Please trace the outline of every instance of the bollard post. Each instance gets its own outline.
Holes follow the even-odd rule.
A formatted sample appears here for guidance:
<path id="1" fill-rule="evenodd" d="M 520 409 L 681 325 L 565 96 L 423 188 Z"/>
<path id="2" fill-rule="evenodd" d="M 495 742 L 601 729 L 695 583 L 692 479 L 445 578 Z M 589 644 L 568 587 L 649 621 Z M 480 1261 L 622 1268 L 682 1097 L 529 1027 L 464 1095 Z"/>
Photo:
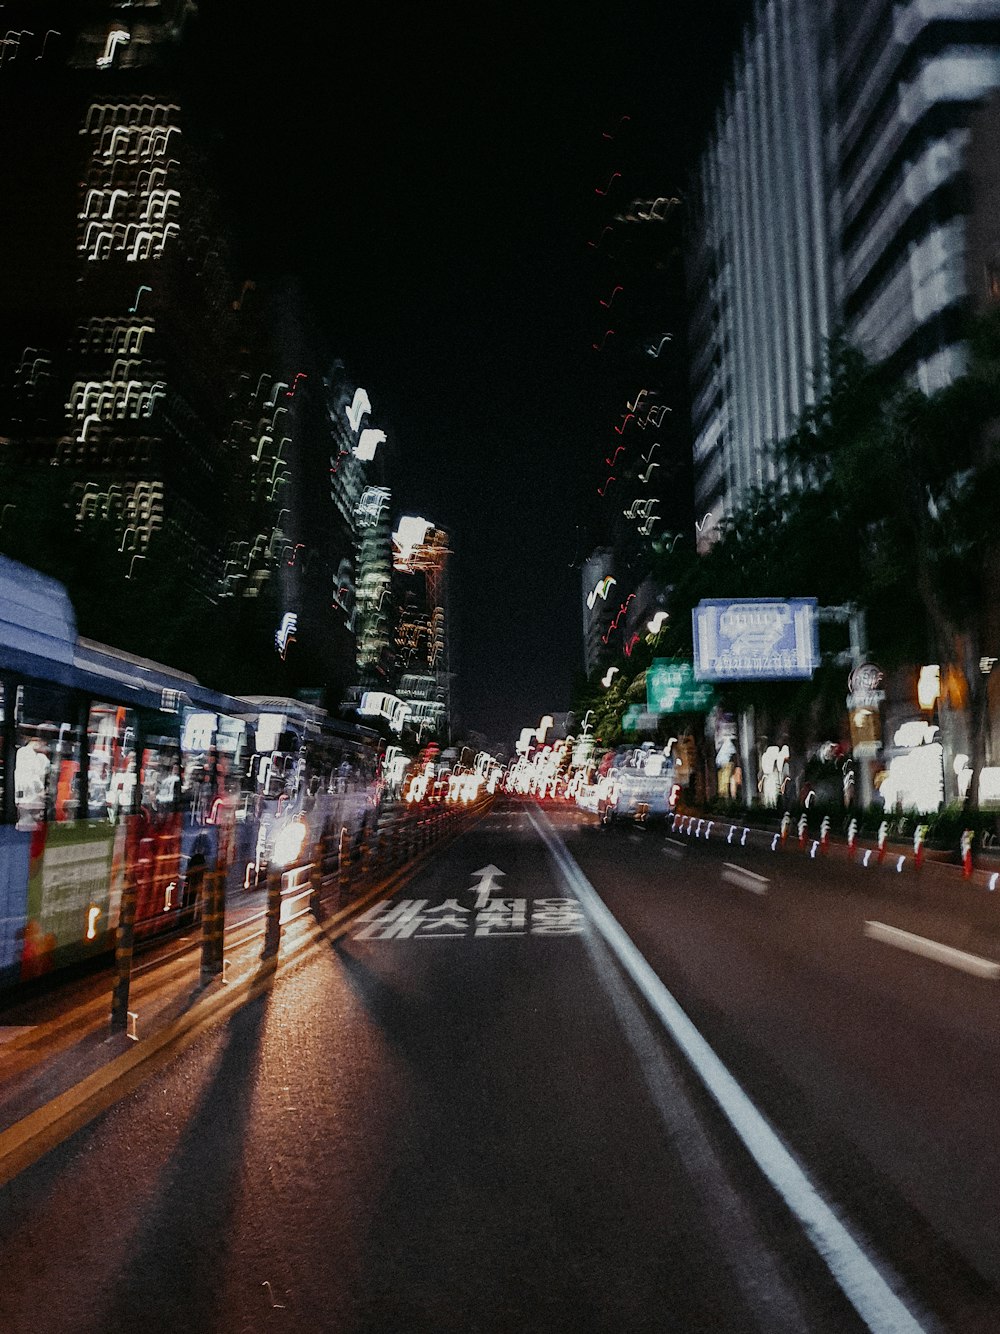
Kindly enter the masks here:
<path id="1" fill-rule="evenodd" d="M 913 840 L 915 865 L 918 869 L 923 865 L 924 859 L 924 842 L 928 826 L 925 824 L 921 824 L 916 827 Z"/>
<path id="2" fill-rule="evenodd" d="M 322 836 L 314 843 L 310 875 L 310 909 L 314 917 L 318 920 L 322 920 L 322 894 L 325 842 Z"/>
<path id="3" fill-rule="evenodd" d="M 802 814 L 799 819 L 798 824 L 798 839 L 799 847 L 804 850 L 806 838 L 808 821 L 806 815 Z"/>
<path id="4" fill-rule="evenodd" d="M 829 816 L 824 816 L 821 821 L 820 836 L 820 848 L 825 854 L 829 849 L 830 821 Z"/>
<path id="5" fill-rule="evenodd" d="M 365 862 L 366 848 L 368 831 L 365 819 L 362 818 L 351 850 L 350 859 L 352 863 L 356 863 L 359 873 L 363 873 Z"/>
<path id="6" fill-rule="evenodd" d="M 116 945 L 115 962 L 116 979 L 113 987 L 110 1026 L 112 1032 L 121 1032 L 127 1029 L 137 894 L 134 866 L 127 856 L 122 892 Z"/>
<path id="7" fill-rule="evenodd" d="M 853 817 L 849 823 L 847 837 L 848 855 L 853 858 L 856 852 L 857 846 L 857 835 L 858 823 L 857 819 Z"/>
<path id="8" fill-rule="evenodd" d="M 782 847 L 787 843 L 788 835 L 791 822 L 791 818 L 790 813 L 786 811 L 782 817 L 780 831 L 780 840 Z"/>
<path id="9" fill-rule="evenodd" d="M 350 840 L 347 826 L 343 825 L 340 834 L 338 856 L 338 873 L 340 890 L 345 893 L 350 887 Z"/>
<path id="10" fill-rule="evenodd" d="M 205 887 L 203 902 L 201 980 L 203 985 L 223 971 L 225 883 L 225 869 L 216 867 L 205 874 Z"/>
<path id="11" fill-rule="evenodd" d="M 974 837 L 974 831 L 968 829 L 963 832 L 961 840 L 961 850 L 963 873 L 963 878 L 967 879 L 971 877 L 973 868 L 972 855 L 972 848 Z"/>
<path id="12" fill-rule="evenodd" d="M 280 944 L 280 923 L 282 868 L 269 865 L 267 871 L 267 900 L 264 939 L 261 958 L 268 958 L 277 954 Z"/>
<path id="13" fill-rule="evenodd" d="M 886 847 L 888 832 L 888 822 L 883 820 L 880 824 L 877 837 L 877 862 L 880 864 L 884 862 L 886 851 Z"/>

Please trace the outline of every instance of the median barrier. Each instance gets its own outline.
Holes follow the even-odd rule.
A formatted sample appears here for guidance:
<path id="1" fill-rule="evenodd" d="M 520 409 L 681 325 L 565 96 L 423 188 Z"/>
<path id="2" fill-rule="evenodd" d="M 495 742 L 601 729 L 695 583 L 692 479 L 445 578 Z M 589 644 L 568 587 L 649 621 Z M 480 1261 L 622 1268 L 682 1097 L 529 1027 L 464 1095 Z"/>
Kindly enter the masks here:
<path id="1" fill-rule="evenodd" d="M 797 842 L 781 836 L 787 825 L 743 822 L 733 813 L 723 817 L 698 817 L 689 811 L 678 811 L 667 819 L 668 832 L 695 838 L 721 838 L 730 844 L 814 859 L 822 849 L 833 862 L 840 856 L 865 867 L 882 867 L 894 872 L 913 871 L 923 876 L 990 892 L 1000 891 L 1000 856 L 992 850 L 976 852 L 973 846 L 964 843 L 960 849 L 931 848 L 926 843 L 924 825 L 917 826 L 912 840 L 889 840 L 887 823 L 883 822 L 876 833 L 861 838 L 849 825 L 846 836 L 833 835 L 819 823 L 810 831 L 806 815 L 799 818 Z"/>

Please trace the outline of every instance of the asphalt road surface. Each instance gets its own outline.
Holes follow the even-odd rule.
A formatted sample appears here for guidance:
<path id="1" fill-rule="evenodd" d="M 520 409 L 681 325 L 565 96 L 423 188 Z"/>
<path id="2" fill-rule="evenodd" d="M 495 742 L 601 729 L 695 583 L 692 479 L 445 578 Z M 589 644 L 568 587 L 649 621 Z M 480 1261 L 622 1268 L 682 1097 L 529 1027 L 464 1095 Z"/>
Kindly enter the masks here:
<path id="1" fill-rule="evenodd" d="M 138 1088 L 0 1191 L 0 1328 L 5 1334 L 308 1331 L 713 1331 L 810 1332 L 1000 1329 L 997 1120 L 997 945 L 992 900 L 942 896 L 930 883 L 793 852 L 773 853 L 647 831 L 598 829 L 589 817 L 499 806 L 422 868 L 393 899 L 369 908 L 345 936 L 279 976 L 272 990 L 205 1034 Z M 915 953 L 910 936 L 948 946 L 955 956 Z"/>

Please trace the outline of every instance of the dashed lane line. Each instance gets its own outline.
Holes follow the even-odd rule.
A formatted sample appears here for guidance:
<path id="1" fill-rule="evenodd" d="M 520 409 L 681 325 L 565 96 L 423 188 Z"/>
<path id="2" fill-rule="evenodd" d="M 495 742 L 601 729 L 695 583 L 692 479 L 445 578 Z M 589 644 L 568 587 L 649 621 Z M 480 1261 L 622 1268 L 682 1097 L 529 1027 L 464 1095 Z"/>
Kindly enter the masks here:
<path id="1" fill-rule="evenodd" d="M 769 882 L 768 878 L 753 872 L 746 868 L 736 864 L 725 862 L 721 876 L 722 880 L 748 890 L 761 896 L 767 892 Z"/>
<path id="2" fill-rule="evenodd" d="M 945 964 L 970 974 L 994 981 L 1000 979 L 1000 963 L 962 951 L 944 944 L 877 921 L 865 921 L 864 926 L 864 935 L 926 958 Z"/>

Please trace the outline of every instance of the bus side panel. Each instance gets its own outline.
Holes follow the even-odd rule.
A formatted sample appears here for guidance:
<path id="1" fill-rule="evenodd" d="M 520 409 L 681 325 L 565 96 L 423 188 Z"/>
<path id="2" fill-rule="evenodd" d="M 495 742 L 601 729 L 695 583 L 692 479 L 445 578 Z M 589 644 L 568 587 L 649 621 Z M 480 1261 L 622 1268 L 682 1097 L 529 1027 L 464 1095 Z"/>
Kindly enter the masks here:
<path id="1" fill-rule="evenodd" d="M 137 930 L 149 922 L 158 927 L 170 926 L 170 917 L 180 906 L 180 865 L 182 816 L 180 812 L 168 812 L 160 815 L 145 816 L 141 825 L 135 829 L 136 845 L 132 854 L 137 897 L 135 921 Z M 139 817 L 129 817 L 134 823 Z"/>
<path id="2" fill-rule="evenodd" d="M 20 979 L 20 969 L 27 917 L 27 894 L 31 835 L 10 825 L 0 825 L 0 988 L 12 987 Z"/>
<path id="3" fill-rule="evenodd" d="M 28 881 L 28 917 L 21 972 L 22 980 L 37 976 L 49 969 L 83 958 L 107 948 L 112 915 L 111 892 L 111 871 L 115 837 L 113 828 L 104 821 L 84 821 L 41 826 L 34 832 Z"/>

